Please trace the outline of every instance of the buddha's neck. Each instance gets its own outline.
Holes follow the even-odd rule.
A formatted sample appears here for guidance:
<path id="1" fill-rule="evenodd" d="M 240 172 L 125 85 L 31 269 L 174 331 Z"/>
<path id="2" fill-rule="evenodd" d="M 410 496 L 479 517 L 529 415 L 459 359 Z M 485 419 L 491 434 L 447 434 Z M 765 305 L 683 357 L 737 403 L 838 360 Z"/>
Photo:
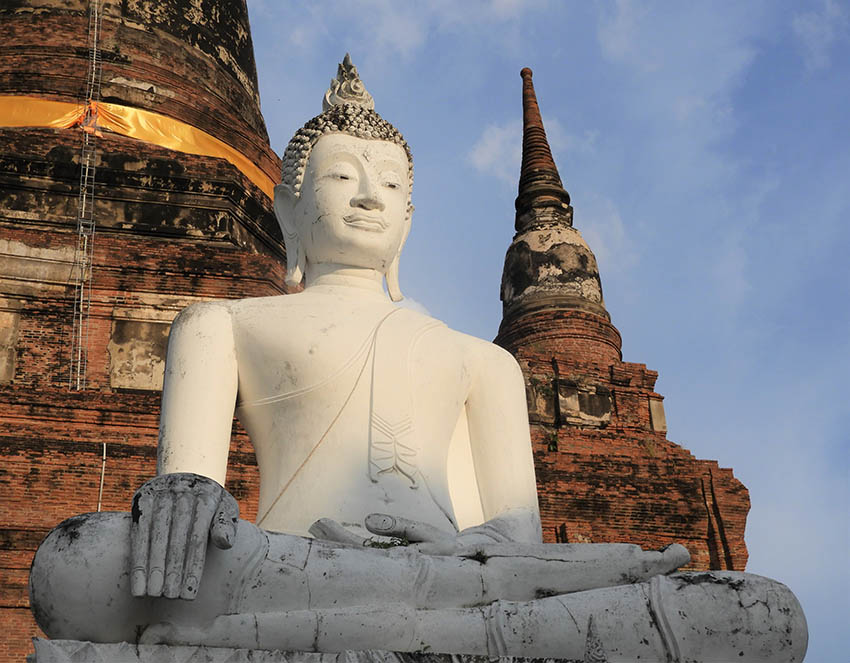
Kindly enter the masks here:
<path id="1" fill-rule="evenodd" d="M 387 297 L 383 287 L 384 274 L 374 269 L 354 267 L 335 263 L 323 263 L 315 265 L 308 263 L 305 277 L 305 289 L 331 287 L 355 288 L 359 291 L 365 291 Z"/>

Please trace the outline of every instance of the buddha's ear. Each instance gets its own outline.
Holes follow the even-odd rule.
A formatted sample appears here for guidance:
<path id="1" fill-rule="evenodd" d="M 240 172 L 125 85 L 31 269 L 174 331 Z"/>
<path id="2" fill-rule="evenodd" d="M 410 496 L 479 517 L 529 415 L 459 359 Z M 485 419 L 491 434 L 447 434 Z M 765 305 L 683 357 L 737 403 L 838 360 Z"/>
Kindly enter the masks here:
<path id="1" fill-rule="evenodd" d="M 409 234 L 411 228 L 412 214 L 414 209 L 413 205 L 409 205 L 408 212 L 405 222 L 405 227 L 401 242 L 397 252 L 390 264 L 385 275 L 387 287 L 387 291 L 392 301 L 395 302 L 401 301 L 404 297 L 400 289 L 399 278 L 399 273 L 400 255 Z"/>
<path id="2" fill-rule="evenodd" d="M 289 185 L 281 183 L 275 186 L 274 205 L 275 214 L 283 234 L 287 260 L 287 271 L 285 279 L 286 283 L 291 286 L 298 286 L 302 282 L 306 265 L 306 257 L 295 227 L 295 208 L 298 198 Z"/>

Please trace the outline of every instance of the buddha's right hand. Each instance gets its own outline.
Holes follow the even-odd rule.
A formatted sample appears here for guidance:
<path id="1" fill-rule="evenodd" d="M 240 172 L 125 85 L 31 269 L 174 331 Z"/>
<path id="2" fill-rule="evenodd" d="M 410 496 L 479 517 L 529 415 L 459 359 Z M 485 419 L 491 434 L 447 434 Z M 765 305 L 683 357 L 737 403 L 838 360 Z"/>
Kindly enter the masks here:
<path id="1" fill-rule="evenodd" d="M 236 500 L 221 485 L 209 478 L 191 473 L 172 473 L 158 476 L 144 484 L 135 494 L 132 505 L 131 544 L 131 593 L 138 597 L 146 596 L 191 599 L 196 597 L 205 562 L 208 540 L 221 549 L 230 549 L 235 539 L 239 510 Z"/>

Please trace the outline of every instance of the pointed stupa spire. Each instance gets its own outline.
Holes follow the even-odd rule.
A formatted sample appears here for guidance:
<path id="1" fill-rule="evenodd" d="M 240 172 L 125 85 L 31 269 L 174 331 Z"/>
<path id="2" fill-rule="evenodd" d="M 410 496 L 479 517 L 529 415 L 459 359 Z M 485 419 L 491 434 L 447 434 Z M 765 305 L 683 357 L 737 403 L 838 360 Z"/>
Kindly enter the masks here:
<path id="1" fill-rule="evenodd" d="M 619 336 L 610 324 L 610 317 L 603 302 L 601 282 L 595 257 L 577 229 L 573 227 L 573 212 L 569 195 L 563 186 L 548 143 L 532 81 L 532 71 L 525 67 L 521 72 L 523 83 L 523 152 L 518 196 L 516 200 L 516 233 L 506 255 L 502 281 L 503 320 L 497 342 L 508 347 L 527 330 L 524 321 L 537 320 L 541 314 L 556 328 L 563 329 L 565 316 L 578 312 L 592 316 L 602 328 L 603 345 L 616 354 L 619 350 Z"/>
<path id="2" fill-rule="evenodd" d="M 568 225 L 572 225 L 572 218 L 569 194 L 564 188 L 551 152 L 542 120 L 532 79 L 532 69 L 525 67 L 520 72 L 523 82 L 523 147 L 521 171 L 517 198 L 515 204 L 517 215 L 516 228 L 520 231 L 525 224 L 522 220 L 532 208 L 553 207 L 563 209 L 566 213 L 564 220 Z"/>

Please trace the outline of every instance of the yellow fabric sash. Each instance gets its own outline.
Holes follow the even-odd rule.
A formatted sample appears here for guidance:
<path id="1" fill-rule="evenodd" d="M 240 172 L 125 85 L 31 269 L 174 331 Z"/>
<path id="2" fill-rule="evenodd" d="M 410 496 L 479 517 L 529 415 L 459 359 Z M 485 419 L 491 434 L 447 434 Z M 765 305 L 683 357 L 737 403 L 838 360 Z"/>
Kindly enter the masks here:
<path id="1" fill-rule="evenodd" d="M 166 116 L 140 109 L 110 103 L 96 102 L 78 103 L 54 101 L 32 97 L 12 95 L 0 95 L 0 127 L 31 127 L 70 128 L 78 126 L 85 131 L 99 135 L 102 129 L 185 153 L 221 158 L 231 163 L 268 196 L 273 199 L 275 182 L 253 162 L 236 149 L 200 129 Z"/>

